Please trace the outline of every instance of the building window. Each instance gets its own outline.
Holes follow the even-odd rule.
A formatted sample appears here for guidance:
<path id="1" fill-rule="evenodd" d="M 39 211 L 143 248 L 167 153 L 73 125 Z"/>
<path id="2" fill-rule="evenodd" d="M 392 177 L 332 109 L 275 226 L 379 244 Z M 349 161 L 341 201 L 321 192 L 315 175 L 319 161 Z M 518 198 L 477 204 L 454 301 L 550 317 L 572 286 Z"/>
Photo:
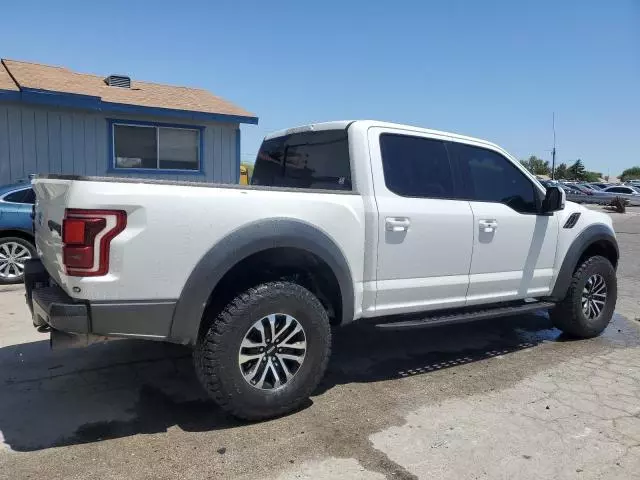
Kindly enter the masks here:
<path id="1" fill-rule="evenodd" d="M 201 158 L 202 152 L 201 142 L 202 128 L 182 127 L 136 123 L 114 123 L 112 125 L 113 168 L 124 170 L 128 169 L 166 171 L 180 171 L 199 172 L 201 168 Z"/>

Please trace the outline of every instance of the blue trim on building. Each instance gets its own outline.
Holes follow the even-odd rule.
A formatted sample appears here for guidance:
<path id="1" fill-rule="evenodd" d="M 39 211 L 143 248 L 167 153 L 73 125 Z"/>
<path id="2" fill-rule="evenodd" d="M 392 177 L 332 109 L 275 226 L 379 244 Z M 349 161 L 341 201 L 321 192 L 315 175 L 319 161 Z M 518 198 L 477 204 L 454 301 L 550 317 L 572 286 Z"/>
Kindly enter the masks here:
<path id="1" fill-rule="evenodd" d="M 241 151 L 240 153 L 241 145 L 241 132 L 239 127 L 237 130 L 236 128 L 236 152 L 235 150 L 236 156 L 236 178 L 235 183 L 239 183 L 240 181 L 240 177 L 241 155 Z"/>
<path id="2" fill-rule="evenodd" d="M 21 97 L 21 92 L 13 90 L 8 90 L 0 89 L 0 100 L 15 101 L 20 101 Z"/>
<path id="3" fill-rule="evenodd" d="M 157 107 L 148 107 L 107 102 L 102 102 L 102 107 L 100 111 L 145 116 L 160 116 L 176 118 L 180 118 L 198 121 L 211 121 L 235 123 L 258 124 L 258 117 L 249 117 L 211 113 L 169 109 Z"/>
<path id="4" fill-rule="evenodd" d="M 155 107 L 150 107 L 102 101 L 100 97 L 94 96 L 59 92 L 28 88 L 22 88 L 20 92 L 14 91 L 0 90 L 0 99 L 14 101 L 22 101 L 26 103 L 48 105 L 84 109 L 98 111 L 137 115 L 161 116 L 194 120 L 253 124 L 258 124 L 258 117 L 231 115 Z"/>
<path id="5" fill-rule="evenodd" d="M 168 123 L 107 118 L 108 158 L 107 173 L 114 173 L 122 174 L 131 173 L 154 174 L 182 175 L 186 175 L 205 176 L 204 163 L 204 133 L 206 127 L 197 125 L 189 125 Z M 160 169 L 132 168 L 115 168 L 113 128 L 113 124 L 133 125 L 176 128 L 195 130 L 199 130 L 199 170 Z"/>
<path id="6" fill-rule="evenodd" d="M 93 110 L 100 110 L 101 98 L 96 96 L 56 92 L 46 90 L 27 88 L 21 88 L 21 100 L 26 103 L 34 103 L 52 106 L 78 108 Z"/>

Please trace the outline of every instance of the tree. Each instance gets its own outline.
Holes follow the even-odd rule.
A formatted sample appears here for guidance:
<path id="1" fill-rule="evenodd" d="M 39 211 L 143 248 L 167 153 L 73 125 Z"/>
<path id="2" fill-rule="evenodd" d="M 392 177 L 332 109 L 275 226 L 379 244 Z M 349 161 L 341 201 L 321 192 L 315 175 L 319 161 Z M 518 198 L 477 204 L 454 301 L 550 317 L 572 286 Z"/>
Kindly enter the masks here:
<path id="1" fill-rule="evenodd" d="M 585 170 L 582 180 L 589 182 L 599 182 L 602 176 L 600 172 L 586 171 Z"/>
<path id="2" fill-rule="evenodd" d="M 535 175 L 549 175 L 550 171 L 549 162 L 541 159 L 535 156 L 531 156 L 526 160 L 521 160 L 521 164 L 528 170 Z"/>
<path id="3" fill-rule="evenodd" d="M 634 166 L 623 171 L 621 175 L 620 176 L 620 180 L 625 181 L 635 179 L 640 179 L 640 166 Z"/>
<path id="4" fill-rule="evenodd" d="M 568 175 L 570 179 L 575 180 L 583 180 L 585 173 L 585 168 L 581 160 L 582 159 L 577 159 L 568 169 Z"/>
<path id="5" fill-rule="evenodd" d="M 568 174 L 568 172 L 567 165 L 564 163 L 560 163 L 557 167 L 556 165 L 555 174 L 555 179 L 566 179 Z"/>

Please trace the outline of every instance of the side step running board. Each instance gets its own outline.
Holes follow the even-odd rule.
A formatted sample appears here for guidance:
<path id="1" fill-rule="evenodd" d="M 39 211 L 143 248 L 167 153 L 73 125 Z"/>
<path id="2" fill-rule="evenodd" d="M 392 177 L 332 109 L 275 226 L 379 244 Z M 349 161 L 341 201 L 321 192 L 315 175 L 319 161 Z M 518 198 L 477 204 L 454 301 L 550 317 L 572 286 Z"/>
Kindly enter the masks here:
<path id="1" fill-rule="evenodd" d="M 424 318 L 398 321 L 390 321 L 386 323 L 380 323 L 376 324 L 376 328 L 387 329 L 409 329 L 468 322 L 473 321 L 508 316 L 513 316 L 548 309 L 556 304 L 552 302 L 533 302 L 524 304 L 489 308 L 473 310 L 469 310 L 462 312 L 436 315 Z"/>

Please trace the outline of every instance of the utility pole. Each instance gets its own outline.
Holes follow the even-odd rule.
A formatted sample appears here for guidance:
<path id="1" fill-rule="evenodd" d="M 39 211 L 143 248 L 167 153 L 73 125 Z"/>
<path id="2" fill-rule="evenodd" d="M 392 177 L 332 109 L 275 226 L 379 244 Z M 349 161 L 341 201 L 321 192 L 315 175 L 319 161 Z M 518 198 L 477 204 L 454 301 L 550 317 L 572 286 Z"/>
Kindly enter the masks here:
<path id="1" fill-rule="evenodd" d="M 556 148 L 556 142 L 555 121 L 555 112 L 553 112 L 552 120 L 553 136 L 552 162 L 552 166 L 551 175 L 552 180 L 555 180 L 555 170 Z"/>

